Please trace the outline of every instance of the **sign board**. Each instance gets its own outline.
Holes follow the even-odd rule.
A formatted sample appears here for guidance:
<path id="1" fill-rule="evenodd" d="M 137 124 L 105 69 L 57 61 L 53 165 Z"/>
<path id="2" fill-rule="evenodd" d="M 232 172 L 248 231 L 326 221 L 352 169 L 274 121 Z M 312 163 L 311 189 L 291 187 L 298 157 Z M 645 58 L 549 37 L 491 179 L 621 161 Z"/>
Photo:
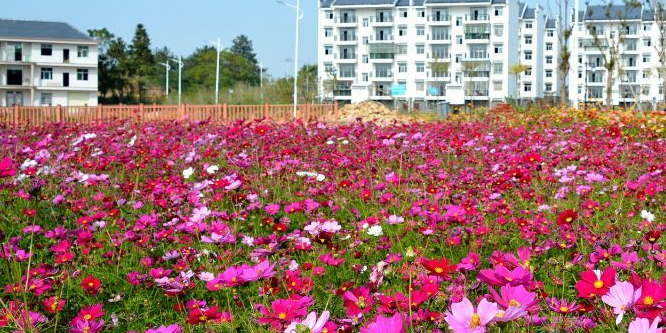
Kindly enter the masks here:
<path id="1" fill-rule="evenodd" d="M 406 84 L 393 84 L 391 87 L 391 95 L 394 96 L 404 96 L 406 91 Z"/>

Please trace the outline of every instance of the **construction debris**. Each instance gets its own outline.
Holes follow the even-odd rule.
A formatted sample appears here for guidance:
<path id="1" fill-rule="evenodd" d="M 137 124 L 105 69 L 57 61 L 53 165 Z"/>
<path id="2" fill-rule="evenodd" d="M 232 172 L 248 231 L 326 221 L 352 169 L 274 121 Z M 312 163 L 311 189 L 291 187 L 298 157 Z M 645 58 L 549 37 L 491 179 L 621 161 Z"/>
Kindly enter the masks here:
<path id="1" fill-rule="evenodd" d="M 409 117 L 404 115 L 400 115 L 398 111 L 389 109 L 389 108 L 382 104 L 374 101 L 366 101 L 353 104 L 348 104 L 339 110 L 340 121 L 348 123 L 360 120 L 364 122 L 369 122 L 373 121 L 391 123 L 394 121 L 405 122 L 409 120 Z"/>

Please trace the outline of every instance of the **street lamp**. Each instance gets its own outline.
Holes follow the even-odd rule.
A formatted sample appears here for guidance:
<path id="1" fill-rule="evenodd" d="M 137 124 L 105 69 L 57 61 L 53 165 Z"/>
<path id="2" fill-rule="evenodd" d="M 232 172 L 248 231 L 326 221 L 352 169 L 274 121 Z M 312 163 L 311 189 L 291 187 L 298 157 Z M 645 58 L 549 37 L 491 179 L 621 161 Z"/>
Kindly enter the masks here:
<path id="1" fill-rule="evenodd" d="M 584 94 L 585 102 L 585 106 L 587 109 L 588 101 L 588 80 L 589 82 L 588 75 L 589 66 L 588 62 L 586 62 L 584 63 L 585 67 L 585 74 L 584 78 L 585 82 L 585 96 Z"/>
<path id="2" fill-rule="evenodd" d="M 212 41 L 208 41 L 211 43 L 215 45 L 216 47 L 216 51 L 217 55 L 216 60 L 216 64 L 215 95 L 215 103 L 217 106 L 219 99 L 219 75 L 220 57 L 220 53 L 223 51 L 219 36 L 218 36 L 217 42 Z"/>
<path id="3" fill-rule="evenodd" d="M 183 63 L 182 60 L 182 56 L 179 55 L 178 59 L 174 58 L 170 59 L 178 64 L 178 105 L 182 104 L 181 103 L 181 97 L 182 93 L 181 86 L 182 80 L 181 82 L 182 74 Z"/>
<path id="4" fill-rule="evenodd" d="M 294 76 L 293 99 L 293 115 L 295 120 L 297 113 L 297 106 L 298 90 L 297 86 L 298 66 L 298 58 L 299 36 L 299 21 L 303 18 L 304 14 L 300 6 L 300 0 L 298 0 L 295 6 L 284 2 L 279 0 L 275 1 L 290 8 L 295 9 L 296 15 L 295 42 L 294 55 Z"/>
<path id="5" fill-rule="evenodd" d="M 159 64 L 165 67 L 166 73 L 165 90 L 167 98 L 169 95 L 169 72 L 171 68 L 170 64 L 169 64 L 168 60 L 163 63 L 160 62 Z"/>

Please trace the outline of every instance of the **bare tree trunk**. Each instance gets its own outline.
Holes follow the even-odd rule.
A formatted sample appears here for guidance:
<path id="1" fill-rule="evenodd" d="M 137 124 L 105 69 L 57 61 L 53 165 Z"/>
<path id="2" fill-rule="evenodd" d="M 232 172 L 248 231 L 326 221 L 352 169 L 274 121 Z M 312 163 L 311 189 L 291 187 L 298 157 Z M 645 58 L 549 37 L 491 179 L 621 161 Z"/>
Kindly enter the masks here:
<path id="1" fill-rule="evenodd" d="M 613 77 L 612 70 L 608 70 L 607 80 L 606 85 L 606 95 L 605 102 L 607 111 L 610 111 L 612 108 L 612 95 L 613 81 Z"/>

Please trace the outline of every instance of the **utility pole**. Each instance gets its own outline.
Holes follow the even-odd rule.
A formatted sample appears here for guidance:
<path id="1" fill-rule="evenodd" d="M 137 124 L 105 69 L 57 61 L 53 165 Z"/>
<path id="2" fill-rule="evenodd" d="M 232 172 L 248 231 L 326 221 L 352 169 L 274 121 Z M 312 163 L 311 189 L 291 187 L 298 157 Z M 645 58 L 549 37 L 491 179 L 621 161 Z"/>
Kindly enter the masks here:
<path id="1" fill-rule="evenodd" d="M 170 59 L 178 64 L 178 105 L 181 105 L 181 101 L 182 91 L 181 86 L 182 88 L 182 69 L 183 67 L 182 56 L 178 55 L 180 56 L 176 59 L 174 58 Z"/>
<path id="2" fill-rule="evenodd" d="M 223 49 L 220 40 L 218 36 L 217 42 L 209 41 L 216 46 L 217 57 L 216 58 L 216 64 L 215 95 L 215 103 L 217 106 L 219 99 L 219 77 L 220 55 Z"/>
<path id="3" fill-rule="evenodd" d="M 300 20 L 303 18 L 304 14 L 300 6 L 300 0 L 298 0 L 295 6 L 279 0 L 277 2 L 293 9 L 295 9 L 296 14 L 295 35 L 294 60 L 294 75 L 293 98 L 293 115 L 295 119 L 297 115 L 297 106 L 298 90 L 297 86 L 298 72 L 298 60 L 299 38 L 299 34 Z"/>
<path id="4" fill-rule="evenodd" d="M 263 103 L 263 66 L 260 62 L 259 64 L 260 74 L 260 97 Z"/>
<path id="5" fill-rule="evenodd" d="M 169 64 L 168 60 L 163 63 L 158 63 L 161 65 L 165 67 L 166 71 L 165 89 L 165 93 L 168 98 L 169 94 L 169 72 L 171 68 L 170 64 Z"/>

